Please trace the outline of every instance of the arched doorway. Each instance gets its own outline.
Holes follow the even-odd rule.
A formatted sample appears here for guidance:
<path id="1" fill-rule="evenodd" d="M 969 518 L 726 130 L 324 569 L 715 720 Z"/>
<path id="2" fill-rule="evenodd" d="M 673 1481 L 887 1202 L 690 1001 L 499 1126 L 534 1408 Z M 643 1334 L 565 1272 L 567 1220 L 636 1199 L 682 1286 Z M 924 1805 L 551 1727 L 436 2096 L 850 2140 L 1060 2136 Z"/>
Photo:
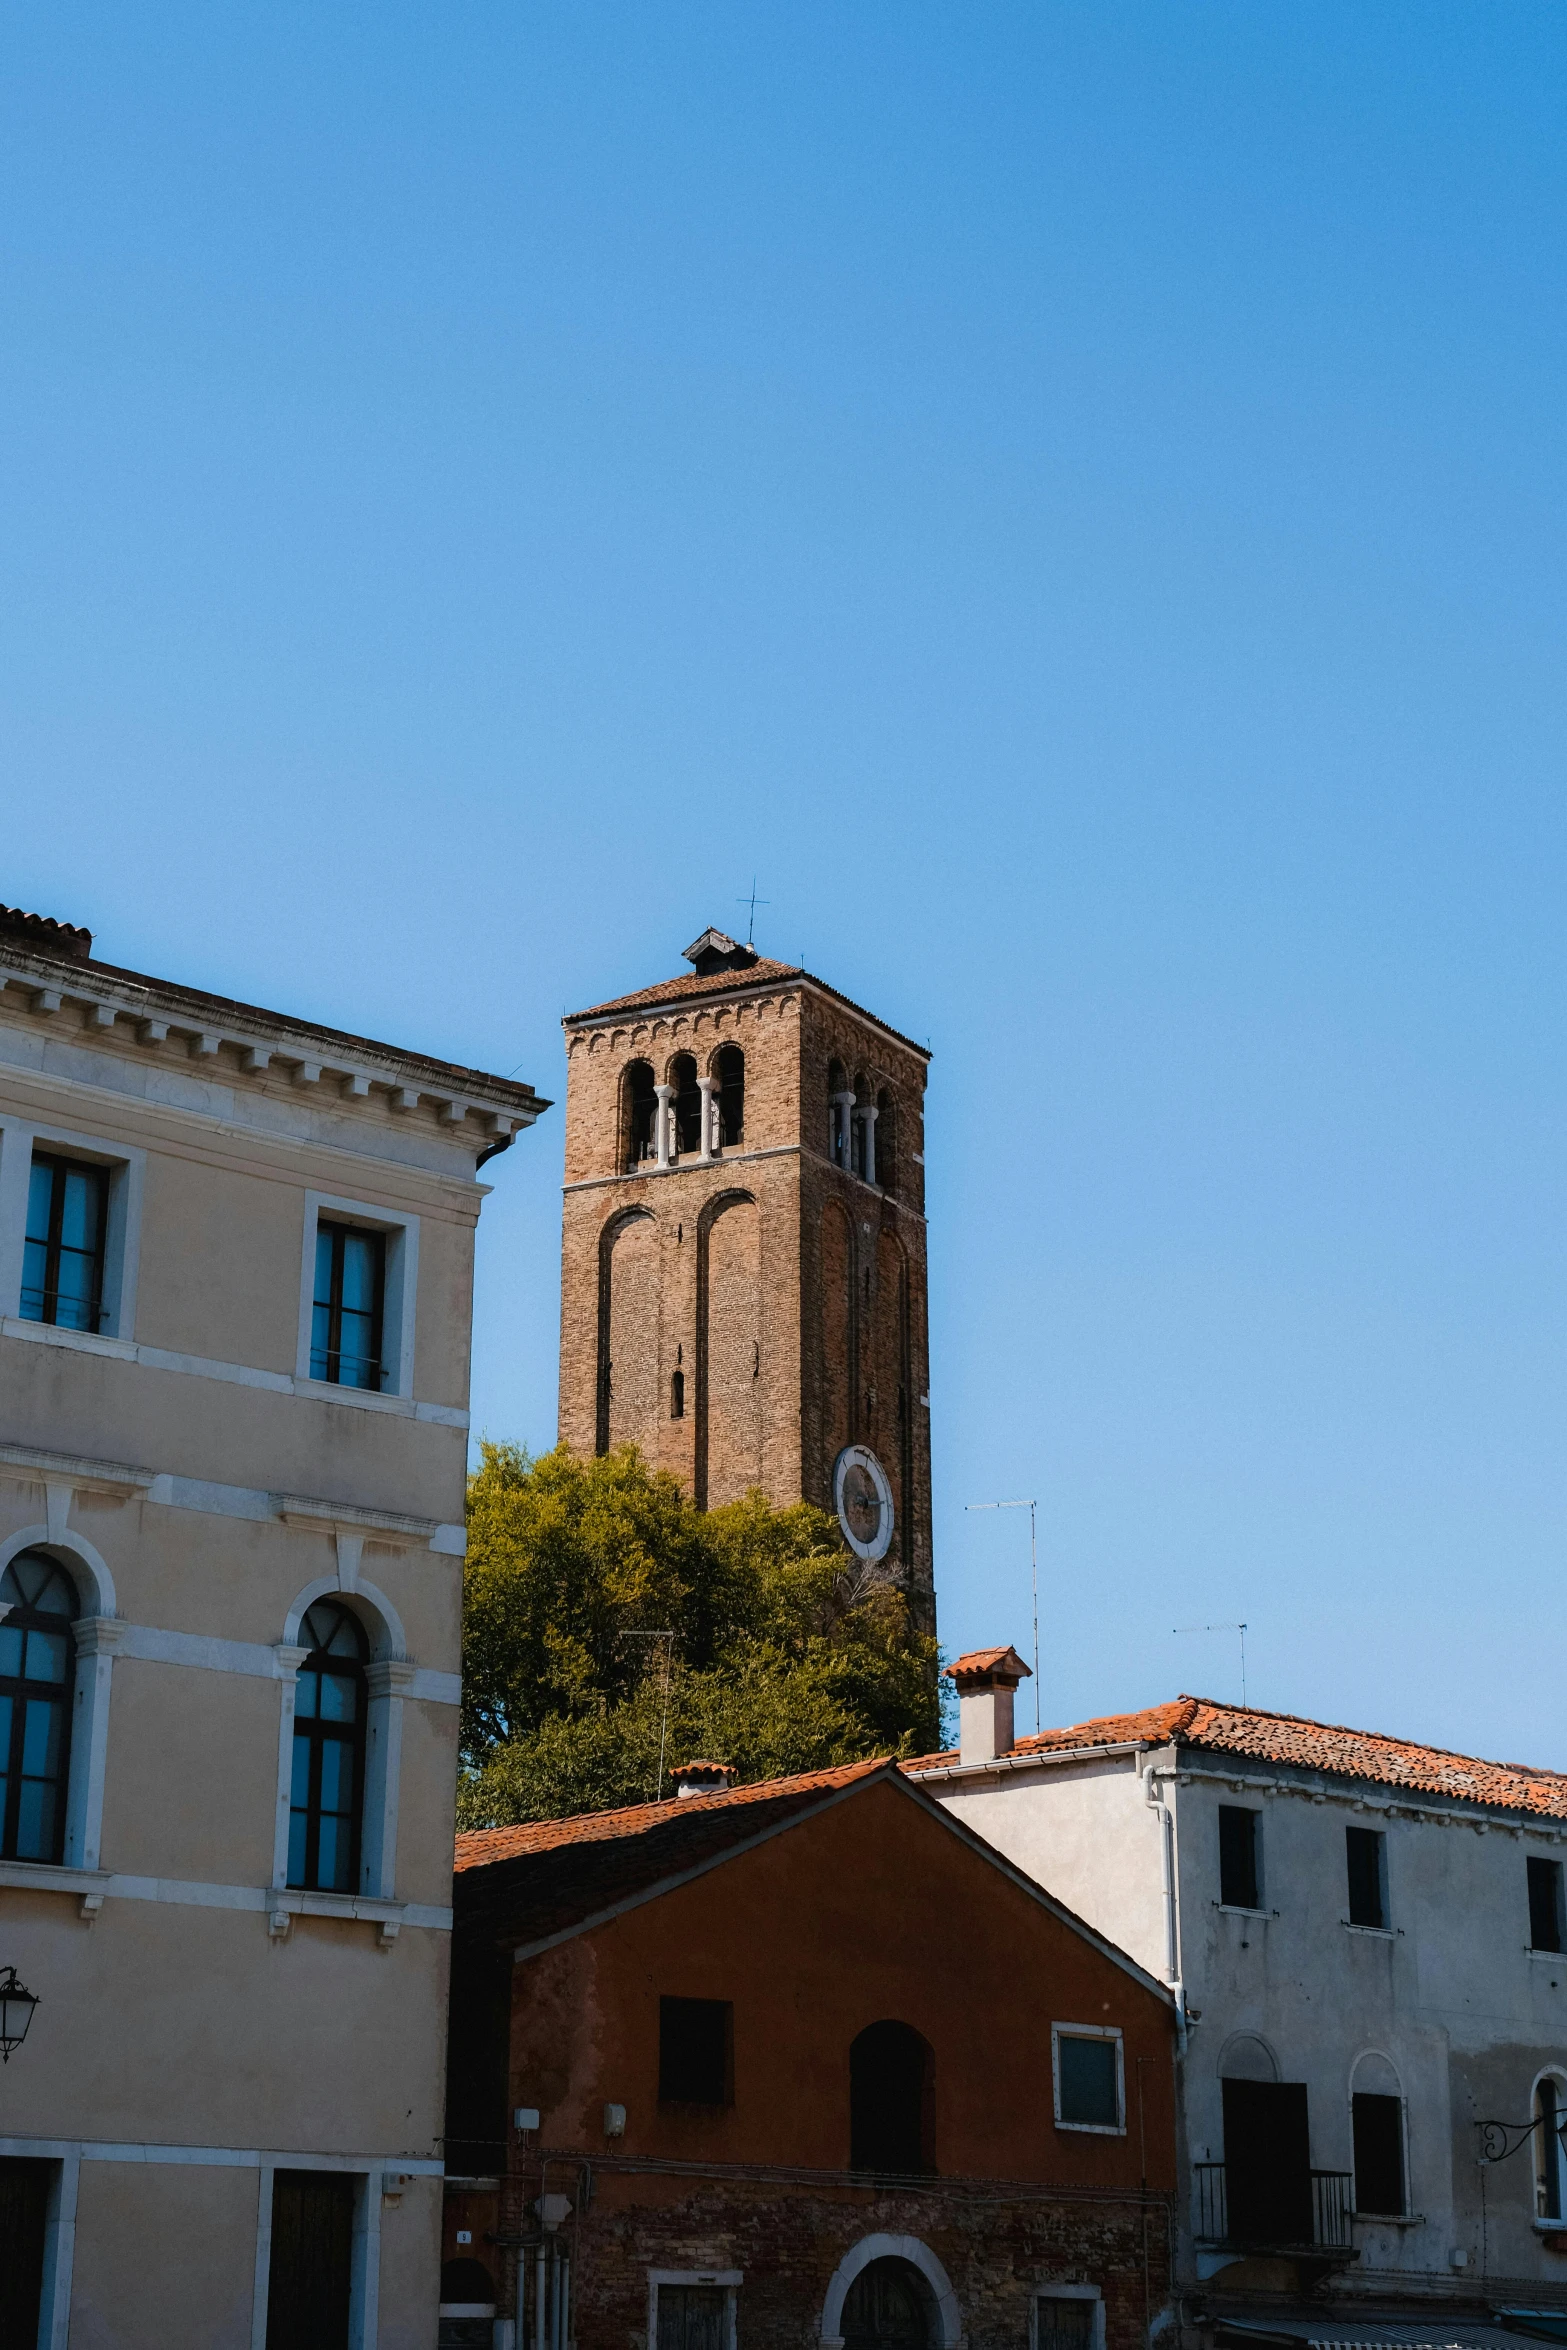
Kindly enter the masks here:
<path id="1" fill-rule="evenodd" d="M 937 2335 L 933 2297 L 926 2279 L 912 2263 L 900 2257 L 884 2257 L 872 2261 L 855 2277 L 844 2300 L 841 2322 L 844 2350 L 935 2350 Z"/>

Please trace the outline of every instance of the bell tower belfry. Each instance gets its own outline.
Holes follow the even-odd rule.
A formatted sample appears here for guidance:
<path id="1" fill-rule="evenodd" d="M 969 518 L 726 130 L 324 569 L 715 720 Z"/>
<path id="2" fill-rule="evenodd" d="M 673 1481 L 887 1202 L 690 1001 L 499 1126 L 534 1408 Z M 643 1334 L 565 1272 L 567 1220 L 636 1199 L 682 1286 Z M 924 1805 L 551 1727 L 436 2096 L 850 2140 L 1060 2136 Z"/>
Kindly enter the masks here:
<path id="1" fill-rule="evenodd" d="M 933 1628 L 923 1110 L 928 1053 L 812 976 L 709 929 L 685 953 L 689 973 L 567 1017 L 566 1173 L 564 1186 L 560 1438 L 583 1455 L 633 1441 L 652 1466 L 671 1470 L 704 1509 L 760 1487 L 776 1505 L 805 1499 L 837 1514 L 850 1547 L 907 1591 L 922 1628 Z"/>

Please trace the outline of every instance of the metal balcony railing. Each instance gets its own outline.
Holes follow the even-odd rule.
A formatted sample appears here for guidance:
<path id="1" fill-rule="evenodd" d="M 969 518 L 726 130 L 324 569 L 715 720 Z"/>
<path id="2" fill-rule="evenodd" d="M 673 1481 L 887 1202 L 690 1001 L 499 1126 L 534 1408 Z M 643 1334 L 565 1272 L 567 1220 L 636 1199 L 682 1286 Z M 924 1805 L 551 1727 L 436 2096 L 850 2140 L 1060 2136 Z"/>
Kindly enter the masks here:
<path id="1" fill-rule="evenodd" d="M 1229 2201 L 1226 2163 L 1209 2162 L 1193 2165 L 1193 2231 L 1198 2243 L 1260 2248 L 1263 2238 L 1249 2231 L 1232 2237 L 1229 2219 Z M 1312 2248 L 1348 2250 L 1351 2246 L 1352 2174 L 1315 2170 L 1310 2173 L 1312 2205 Z M 1275 2248 L 1287 2248 L 1274 2239 Z"/>

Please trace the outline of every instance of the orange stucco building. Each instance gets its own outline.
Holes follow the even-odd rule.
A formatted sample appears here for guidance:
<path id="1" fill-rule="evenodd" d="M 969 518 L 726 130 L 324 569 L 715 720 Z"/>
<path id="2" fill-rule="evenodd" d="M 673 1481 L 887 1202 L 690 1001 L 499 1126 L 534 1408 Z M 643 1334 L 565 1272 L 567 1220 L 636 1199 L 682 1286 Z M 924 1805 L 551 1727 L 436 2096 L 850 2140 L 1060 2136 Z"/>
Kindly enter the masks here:
<path id="1" fill-rule="evenodd" d="M 546 2350 L 730 2350 L 816 2343 L 882 2350 L 1130 2350 L 1166 2301 L 1174 2166 L 1174 2007 L 1161 1985 L 939 1808 L 891 1762 L 869 1762 L 758 1787 L 686 1795 L 658 1806 L 473 1834 L 459 1840 L 448 2144 L 448 2341 L 497 2314 Z"/>

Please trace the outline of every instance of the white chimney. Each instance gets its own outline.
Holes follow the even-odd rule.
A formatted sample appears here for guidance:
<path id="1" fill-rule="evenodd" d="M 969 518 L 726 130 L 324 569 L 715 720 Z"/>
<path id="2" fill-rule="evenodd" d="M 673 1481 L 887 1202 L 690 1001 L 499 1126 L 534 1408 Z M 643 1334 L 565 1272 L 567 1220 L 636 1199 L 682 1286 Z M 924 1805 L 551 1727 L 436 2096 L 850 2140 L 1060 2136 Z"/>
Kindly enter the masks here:
<path id="1" fill-rule="evenodd" d="M 695 1760 L 675 1767 L 674 1775 L 677 1797 L 683 1799 L 698 1796 L 722 1794 L 728 1791 L 736 1776 L 735 1767 L 714 1761 Z"/>
<path id="2" fill-rule="evenodd" d="M 1029 1667 L 1010 1646 L 971 1652 L 955 1660 L 949 1670 L 959 1696 L 960 1732 L 960 1761 L 965 1764 L 990 1762 L 1012 1751 L 1014 1743 L 1014 1696 L 1020 1679 L 1031 1676 Z"/>

